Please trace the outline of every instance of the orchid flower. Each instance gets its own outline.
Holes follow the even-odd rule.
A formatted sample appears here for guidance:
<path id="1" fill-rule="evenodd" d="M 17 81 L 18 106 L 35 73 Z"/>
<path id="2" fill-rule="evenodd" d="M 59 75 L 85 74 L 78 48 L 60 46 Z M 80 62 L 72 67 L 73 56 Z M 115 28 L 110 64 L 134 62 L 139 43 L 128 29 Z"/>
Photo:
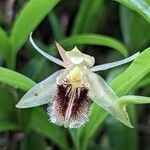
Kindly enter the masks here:
<path id="1" fill-rule="evenodd" d="M 50 121 L 57 125 L 72 128 L 77 128 L 85 124 L 89 119 L 89 109 L 93 101 L 95 103 L 107 111 L 113 116 L 120 121 L 129 127 L 132 127 L 125 107 L 119 103 L 119 98 L 113 90 L 109 86 L 99 75 L 93 72 L 104 70 L 118 66 L 129 62 L 135 59 L 139 54 L 139 52 L 125 59 L 118 61 L 110 63 L 99 65 L 93 67 L 95 61 L 94 57 L 90 56 L 79 51 L 77 47 L 75 47 L 70 51 L 65 51 L 56 41 L 56 46 L 61 57 L 63 61 L 60 60 L 46 53 L 38 47 L 35 43 L 32 38 L 32 32 L 30 35 L 30 41 L 34 48 L 45 57 L 51 61 L 65 68 L 57 71 L 53 74 L 43 81 L 37 84 L 26 93 L 18 103 L 15 107 L 22 108 L 26 108 L 38 106 L 48 104 L 48 108 L 47 109 Z"/>

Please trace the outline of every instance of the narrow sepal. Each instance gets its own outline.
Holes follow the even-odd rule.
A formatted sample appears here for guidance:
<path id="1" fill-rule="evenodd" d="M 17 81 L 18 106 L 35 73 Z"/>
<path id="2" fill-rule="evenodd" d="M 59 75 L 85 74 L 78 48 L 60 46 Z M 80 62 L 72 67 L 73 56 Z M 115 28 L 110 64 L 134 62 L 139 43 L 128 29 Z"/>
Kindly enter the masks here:
<path id="1" fill-rule="evenodd" d="M 94 72 L 98 71 L 105 70 L 119 66 L 130 62 L 136 59 L 140 53 L 141 52 L 138 52 L 133 55 L 127 58 L 114 62 L 104 64 L 95 66 L 91 68 L 93 69 L 90 69 Z"/>
<path id="2" fill-rule="evenodd" d="M 64 65 L 62 61 L 57 58 L 54 57 L 48 54 L 38 47 L 35 43 L 32 38 L 32 33 L 30 33 L 30 41 L 33 47 L 42 55 L 46 58 L 55 63 L 59 65 L 64 67 Z"/>

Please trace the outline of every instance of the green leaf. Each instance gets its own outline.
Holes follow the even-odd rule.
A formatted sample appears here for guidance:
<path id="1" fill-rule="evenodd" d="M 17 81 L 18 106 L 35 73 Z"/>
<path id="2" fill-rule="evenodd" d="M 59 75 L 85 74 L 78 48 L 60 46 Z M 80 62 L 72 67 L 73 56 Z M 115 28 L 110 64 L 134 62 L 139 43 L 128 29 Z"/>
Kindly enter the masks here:
<path id="1" fill-rule="evenodd" d="M 135 11 L 141 15 L 150 23 L 150 3 L 149 3 L 145 0 L 115 0 L 118 2 L 126 6 Z"/>
<path id="2" fill-rule="evenodd" d="M 150 73 L 144 77 L 139 83 L 136 87 L 137 89 L 142 87 L 150 85 Z"/>
<path id="3" fill-rule="evenodd" d="M 6 58 L 7 55 L 10 47 L 10 44 L 9 37 L 8 37 L 6 32 L 1 28 L 0 29 L 0 54 L 4 56 Z"/>
<path id="4" fill-rule="evenodd" d="M 128 128 L 119 122 L 114 118 L 113 117 L 109 117 L 107 121 L 107 128 L 109 136 L 110 141 L 113 148 L 113 149 L 118 150 L 126 150 L 126 145 L 128 145 L 128 150 L 136 150 L 137 148 L 137 135 L 136 128 L 132 129 Z M 150 97 L 139 96 L 131 95 L 127 95 L 119 98 L 120 106 L 121 104 L 124 108 L 125 107 L 130 104 L 146 104 L 150 103 Z M 130 106 L 128 110 L 130 117 L 133 123 L 133 120 L 135 125 L 136 120 L 136 112 L 133 107 Z M 117 133 L 117 137 L 116 135 Z M 127 137 L 129 138 L 126 138 Z"/>
<path id="5" fill-rule="evenodd" d="M 65 149 L 69 149 L 68 144 L 66 139 L 65 134 L 59 127 L 55 125 L 50 123 L 49 119 L 45 112 L 41 109 L 39 108 L 35 108 L 37 109 L 33 109 L 30 123 L 30 129 L 31 129 L 41 134 L 42 134 L 51 140 L 55 143 L 62 149 L 67 150 Z"/>
<path id="6" fill-rule="evenodd" d="M 133 89 L 138 82 L 147 74 L 150 72 L 150 48 L 147 48 L 144 52 L 140 54 L 137 58 L 124 72 L 111 82 L 111 84 L 110 84 L 113 90 L 120 96 L 122 96 L 126 94 Z M 94 136 L 95 130 L 96 132 L 99 128 L 99 126 L 97 126 L 90 128 L 93 124 L 100 124 L 101 126 L 102 121 L 105 119 L 108 114 L 106 111 L 103 114 L 104 115 L 97 115 L 97 118 L 95 118 L 94 113 L 98 114 L 102 114 L 102 111 L 105 111 L 101 109 L 103 108 L 99 108 L 94 104 L 95 106 L 93 107 L 94 111 L 93 110 L 91 116 L 90 120 L 81 130 L 85 130 L 83 132 L 79 130 L 77 138 L 77 140 L 81 139 L 83 137 L 87 137 L 89 138 L 84 138 L 81 144 L 79 145 L 82 146 L 85 150 L 89 140 Z M 90 129 L 90 136 L 88 135 L 89 131 Z M 102 117 L 103 119 L 103 120 L 101 119 Z M 82 134 L 80 133 L 82 132 Z M 146 67 L 143 67 L 144 66 Z"/>
<path id="7" fill-rule="evenodd" d="M 0 124 L 0 132 L 4 132 L 7 131 L 5 132 L 10 131 L 15 131 L 20 129 L 16 122 L 11 121 L 7 120 L 2 120 Z"/>
<path id="8" fill-rule="evenodd" d="M 127 127 L 121 123 L 111 116 L 107 119 L 106 124 L 107 122 L 106 129 L 107 129 L 109 138 L 109 142 L 111 146 L 114 150 L 126 150 L 127 146 L 128 148 L 128 150 L 137 150 L 138 144 L 138 139 L 137 130 L 136 128 L 132 128 L 132 129 Z M 133 123 L 133 120 L 135 125 L 136 119 L 136 112 L 133 106 L 132 107 L 130 106 L 128 110 L 130 118 L 131 118 Z"/>
<path id="9" fill-rule="evenodd" d="M 77 15 L 75 19 L 75 21 L 73 25 L 72 33 L 73 35 L 76 34 L 80 33 L 82 29 L 83 25 L 83 20 L 86 18 L 89 7 L 91 3 L 91 1 L 89 0 L 82 0 L 80 6 L 79 10 L 78 11 Z"/>
<path id="10" fill-rule="evenodd" d="M 67 38 L 61 42 L 60 42 L 64 47 L 66 46 L 79 45 L 81 44 L 94 45 L 107 46 L 112 48 L 116 50 L 122 54 L 123 56 L 127 56 L 128 55 L 128 51 L 126 47 L 118 40 L 108 36 L 97 34 L 85 34 L 81 35 L 78 35 Z"/>
<path id="11" fill-rule="evenodd" d="M 143 52 L 141 53 L 135 61 L 133 61 L 133 63 L 119 76 L 111 82 L 111 85 L 117 94 L 120 96 L 124 95 L 134 88 L 136 84 L 150 72 L 150 48 L 148 48 Z M 120 85 L 122 86 L 117 86 Z"/>
<path id="12" fill-rule="evenodd" d="M 1 67 L 0 68 L 0 82 L 6 83 L 7 84 L 15 88 L 18 88 L 26 91 L 26 90 L 30 89 L 34 84 L 35 86 L 35 82 L 21 74 L 11 70 Z"/>
<path id="13" fill-rule="evenodd" d="M 110 139 L 112 147 L 116 150 L 121 150 L 119 149 L 126 150 L 126 143 L 128 146 L 128 150 L 136 150 L 137 148 L 137 135 L 136 128 L 132 130 L 126 127 L 122 124 L 112 117 L 110 117 L 107 121 L 107 126 L 108 132 Z M 150 103 L 150 97 L 139 96 L 131 95 L 127 95 L 119 98 L 120 106 L 121 104 L 124 108 L 125 107 L 130 104 L 146 104 Z M 134 119 L 134 123 L 136 119 L 135 112 L 134 110 L 133 112 L 133 107 L 129 107 L 130 109 L 130 111 L 128 110 L 131 115 L 130 115 L 132 118 L 132 122 Z M 117 135 L 117 136 L 114 135 L 118 134 Z M 126 138 L 127 137 L 129 138 Z"/>
<path id="14" fill-rule="evenodd" d="M 32 131 L 28 133 L 25 135 L 25 138 L 22 142 L 21 146 L 21 150 L 35 150 L 33 149 L 40 150 L 46 150 L 48 146 L 46 141 L 45 137 L 44 137 L 41 135 Z"/>
<path id="15" fill-rule="evenodd" d="M 33 79 L 34 81 L 36 79 L 40 72 L 42 70 L 45 63 L 45 61 L 44 57 L 35 57 L 29 61 L 23 69 L 22 71 L 24 75 L 28 76 L 28 77 Z"/>
<path id="16" fill-rule="evenodd" d="M 58 18 L 54 11 L 50 13 L 49 12 L 48 19 L 51 25 L 53 33 L 55 37 L 55 39 L 60 40 L 64 39 L 65 35 L 65 34 L 61 26 Z"/>
<path id="17" fill-rule="evenodd" d="M 125 95 L 127 96 L 123 96 L 119 98 L 119 101 L 121 105 L 126 105 L 124 106 L 131 104 L 146 104 L 150 103 L 150 97 L 139 96 L 131 95 Z"/>
<path id="18" fill-rule="evenodd" d="M 7 65 L 10 69 L 11 67 L 11 61 L 12 47 L 10 40 L 10 39 L 5 31 L 1 28 L 0 29 L 0 53 L 5 59 L 7 63 Z"/>
<path id="19" fill-rule="evenodd" d="M 42 1 L 36 0 L 30 0 L 23 8 L 20 12 L 20 14 L 15 22 L 12 30 L 11 39 L 13 46 L 14 52 L 16 53 L 25 42 L 28 38 L 29 34 L 36 28 L 41 21 L 49 12 L 50 11 L 54 8 L 59 1 L 60 0 L 40 0 Z"/>
<path id="20" fill-rule="evenodd" d="M 72 33 L 73 35 L 78 34 L 89 32 L 94 30 L 97 23 L 98 19 L 102 12 L 103 4 L 104 0 L 93 0 L 95 1 L 87 0 L 82 0 L 77 15 L 75 19 L 75 21 L 73 25 Z"/>
<path id="21" fill-rule="evenodd" d="M 17 130 L 19 129 L 19 125 L 17 123 L 17 115 L 15 107 L 15 102 L 13 94 L 6 89 L 5 89 L 1 87 L 0 88 L 0 132 L 4 131 L 13 130 Z"/>
<path id="22" fill-rule="evenodd" d="M 122 4 L 120 7 L 120 13 L 121 27 L 123 35 L 124 40 L 126 44 L 132 51 L 132 52 L 136 50 L 140 50 L 142 48 L 150 42 L 150 25 L 143 17 L 129 9 L 130 8 L 124 7 Z M 136 23 L 136 27 L 135 25 Z"/>

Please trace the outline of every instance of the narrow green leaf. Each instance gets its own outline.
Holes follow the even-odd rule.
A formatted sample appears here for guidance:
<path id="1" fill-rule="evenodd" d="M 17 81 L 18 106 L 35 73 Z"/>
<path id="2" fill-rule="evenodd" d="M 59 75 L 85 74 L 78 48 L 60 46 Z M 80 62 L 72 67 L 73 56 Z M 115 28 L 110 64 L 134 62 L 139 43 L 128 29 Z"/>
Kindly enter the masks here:
<path id="1" fill-rule="evenodd" d="M 30 132 L 26 134 L 24 140 L 22 142 L 21 146 L 21 150 L 35 150 L 33 149 L 40 150 L 46 150 L 48 146 L 47 141 L 46 143 L 46 138 L 39 134 L 32 131 L 30 131 Z"/>
<path id="2" fill-rule="evenodd" d="M 20 12 L 20 14 L 15 22 L 14 26 L 12 30 L 11 40 L 13 45 L 14 52 L 16 53 L 25 42 L 27 40 L 30 33 L 31 32 L 36 28 L 41 21 L 48 13 L 50 11 L 54 8 L 59 1 L 60 0 L 40 0 L 42 1 L 36 0 L 30 0 L 23 8 Z"/>
<path id="3" fill-rule="evenodd" d="M 123 149 L 121 150 L 126 150 L 126 145 L 128 145 L 128 150 L 137 150 L 137 129 L 135 128 L 131 129 L 127 127 L 119 122 L 114 118 L 111 115 L 107 120 L 107 128 L 110 141 L 111 145 L 113 149 L 118 150 Z M 127 95 L 119 98 L 120 105 L 125 106 L 131 104 L 145 104 L 150 103 L 150 97 L 139 96 L 131 95 Z M 135 107 L 131 106 L 128 107 L 128 112 L 129 112 L 132 123 L 136 124 L 136 114 Z M 136 127 L 136 125 L 134 126 Z M 117 133 L 117 137 L 116 135 Z M 129 138 L 126 138 L 127 137 Z"/>
<path id="4" fill-rule="evenodd" d="M 121 105 L 137 104 L 146 104 L 150 103 L 150 97 L 141 96 L 129 95 L 125 95 L 127 96 L 123 96 L 118 99 L 121 101 L 119 101 Z"/>
<path id="5" fill-rule="evenodd" d="M 67 38 L 60 43 L 65 47 L 66 46 L 79 45 L 81 44 L 94 45 L 107 46 L 112 48 L 116 50 L 122 54 L 123 56 L 127 56 L 128 55 L 128 51 L 126 47 L 118 40 L 108 36 L 97 34 L 85 34 L 81 35 L 78 35 Z"/>
<path id="6" fill-rule="evenodd" d="M 115 0 L 118 2 L 126 6 L 135 11 L 141 15 L 150 23 L 150 3 L 149 3 L 145 0 Z"/>
<path id="7" fill-rule="evenodd" d="M 145 86 L 150 85 L 150 73 L 144 77 L 139 83 L 136 87 L 137 89 Z"/>
<path id="8" fill-rule="evenodd" d="M 146 75 L 150 72 L 150 48 L 148 48 L 143 52 L 141 53 L 135 61 L 133 61 L 133 63 L 119 76 L 111 82 L 111 85 L 117 94 L 120 96 L 124 95 L 134 88 L 137 83 Z M 119 86 L 120 85 L 122 86 Z"/>
<path id="9" fill-rule="evenodd" d="M 14 106 L 15 106 L 15 100 L 13 94 L 6 89 L 5 89 L 1 87 L 0 88 L 0 132 L 5 131 L 13 130 L 17 130 L 19 129 L 19 125 L 17 123 L 17 114 L 16 110 Z"/>
<path id="10" fill-rule="evenodd" d="M 133 89 L 138 82 L 147 74 L 150 72 L 150 48 L 149 48 L 139 55 L 139 56 L 124 72 L 111 82 L 111 84 L 110 84 L 113 90 L 120 96 L 122 96 L 126 94 Z M 81 137 L 89 137 L 84 139 L 83 140 L 80 146 L 84 146 L 84 150 L 86 147 L 88 142 L 93 136 L 96 130 L 97 131 L 99 128 L 99 126 L 94 127 L 90 128 L 93 124 L 101 124 L 108 114 L 106 111 L 101 115 L 97 116 L 97 118 L 93 121 L 95 117 L 93 113 L 92 112 L 90 120 L 87 125 L 86 125 L 80 130 L 84 130 L 89 129 L 81 134 L 79 133 L 83 132 L 79 130 L 78 135 L 79 135 L 77 140 L 81 139 Z M 97 115 L 98 114 L 102 114 L 102 109 L 95 106 L 93 108 Z M 89 131 L 90 129 L 90 136 L 88 136 Z M 103 119 L 103 120 L 101 119 L 102 117 Z M 144 66 L 146 67 L 143 67 Z"/>
<path id="11" fill-rule="evenodd" d="M 80 7 L 76 16 L 75 21 L 73 25 L 72 33 L 73 35 L 78 34 L 89 32 L 94 30 L 98 20 L 97 18 L 101 15 L 103 6 L 103 1 L 105 0 L 93 0 L 95 1 L 87 0 L 82 0 L 80 6 Z"/>
<path id="12" fill-rule="evenodd" d="M 50 12 L 48 15 L 48 19 L 51 25 L 53 33 L 55 37 L 55 39 L 60 40 L 64 39 L 65 35 L 65 34 L 61 26 L 59 20 L 58 22 L 58 18 L 54 11 Z"/>
<path id="13" fill-rule="evenodd" d="M 33 79 L 34 81 L 36 79 L 40 72 L 42 70 L 45 63 L 45 61 L 44 57 L 33 57 L 35 58 L 31 59 L 23 69 L 22 72 L 25 76 L 29 76 L 28 77 Z"/>
<path id="14" fill-rule="evenodd" d="M 82 28 L 82 33 L 93 32 L 96 30 L 96 26 L 102 14 L 104 7 L 104 0 L 96 0 L 92 1 L 88 0 L 90 1 L 90 9 L 88 9 L 86 13 L 89 15 L 86 15 L 86 21 L 83 17 L 82 23 L 83 29 Z M 84 19 L 84 23 L 83 21 Z"/>
<path id="15" fill-rule="evenodd" d="M 137 142 L 138 136 L 136 130 L 137 119 L 137 115 L 135 107 L 133 105 L 129 107 L 128 107 L 127 111 L 129 115 L 130 119 L 130 122 L 131 120 L 133 125 L 134 123 L 134 128 L 131 129 L 126 126 L 114 118 L 115 117 L 109 116 L 108 119 L 106 121 L 106 126 L 105 126 L 108 132 L 109 141 L 108 141 L 113 149 L 118 150 L 123 149 L 121 150 L 126 150 L 125 144 L 127 143 L 128 145 L 128 150 L 137 150 L 137 146 L 138 140 Z M 112 70 L 109 76 L 109 80 L 112 81 L 112 79 L 113 79 L 124 71 L 126 70 L 124 69 L 128 67 L 120 67 L 118 71 L 118 68 Z M 124 105 L 120 107 L 124 108 Z M 108 77 L 107 78 L 108 80 Z M 126 138 L 127 137 L 129 138 Z"/>
<path id="16" fill-rule="evenodd" d="M 33 86 L 34 84 L 35 86 L 35 82 L 21 74 L 11 70 L 1 67 L 0 68 L 0 82 L 6 83 L 7 84 L 15 88 L 18 88 L 26 91 L 27 90 Z"/>
<path id="17" fill-rule="evenodd" d="M 149 43 L 150 41 L 150 25 L 143 17 L 126 7 L 122 5 L 120 7 L 120 15 L 121 27 L 123 35 L 124 40 L 126 44 L 132 52 L 139 50 Z M 135 25 L 136 23 L 136 27 Z"/>
<path id="18" fill-rule="evenodd" d="M 60 128 L 57 126 L 53 124 L 51 124 L 49 120 L 47 115 L 46 114 L 42 109 L 38 108 L 37 109 L 33 109 L 31 119 L 30 125 L 29 125 L 31 129 L 42 134 L 51 140 L 55 143 L 62 149 L 67 150 L 65 149 L 69 149 L 68 145 L 64 132 L 62 132 L 61 128 Z"/>
<path id="19" fill-rule="evenodd" d="M 9 37 L 8 37 L 6 32 L 1 28 L 0 29 L 0 54 L 4 56 L 6 59 L 6 57 L 11 46 L 10 45 Z"/>
<path id="20" fill-rule="evenodd" d="M 11 61 L 12 47 L 10 40 L 10 39 L 5 31 L 1 28 L 0 29 L 0 53 L 4 58 L 6 60 L 7 64 L 8 67 L 11 68 Z"/>
<path id="21" fill-rule="evenodd" d="M 5 132 L 10 131 L 15 131 L 20 129 L 18 125 L 16 125 L 18 124 L 12 121 L 7 120 L 3 120 L 2 122 L 1 120 L 0 127 L 0 132 L 4 132 L 7 131 Z"/>
<path id="22" fill-rule="evenodd" d="M 73 25 L 72 34 L 76 34 L 80 33 L 80 32 L 82 29 L 83 24 L 83 20 L 86 18 L 89 6 L 91 2 L 90 0 L 82 0 L 80 6 L 80 7 L 78 11 L 77 15 L 75 19 L 75 21 Z"/>
<path id="23" fill-rule="evenodd" d="M 137 130 L 136 128 L 132 128 L 132 129 L 127 127 L 121 123 L 111 116 L 107 119 L 106 124 L 107 122 L 106 127 L 106 128 L 108 132 L 109 142 L 111 146 L 114 150 L 126 150 L 128 146 L 128 150 L 137 150 L 138 148 L 138 137 Z M 130 106 L 128 110 L 130 118 L 131 118 L 133 123 L 135 124 L 136 122 L 136 118 L 137 120 L 136 115 L 137 117 L 136 113 L 135 108 Z"/>

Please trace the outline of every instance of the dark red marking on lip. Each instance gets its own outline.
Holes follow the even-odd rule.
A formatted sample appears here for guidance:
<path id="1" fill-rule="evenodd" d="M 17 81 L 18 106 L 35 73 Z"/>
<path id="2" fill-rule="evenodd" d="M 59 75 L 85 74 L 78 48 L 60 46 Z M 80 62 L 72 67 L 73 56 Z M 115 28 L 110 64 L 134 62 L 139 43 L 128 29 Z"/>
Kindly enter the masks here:
<path id="1" fill-rule="evenodd" d="M 82 113 L 88 109 L 90 105 L 90 99 L 87 97 L 88 89 L 83 87 L 81 88 L 76 90 L 76 91 L 79 90 L 80 90 L 80 92 L 79 97 L 76 93 L 76 96 L 74 100 L 74 104 L 72 110 L 72 115 L 71 113 L 72 118 L 76 119 L 75 120 L 77 119 L 78 121 L 78 117 L 82 117 Z"/>
<path id="2" fill-rule="evenodd" d="M 58 110 L 61 116 L 62 115 L 64 118 L 65 116 L 65 112 L 66 112 L 69 100 L 68 94 L 65 92 L 67 92 L 67 88 L 70 88 L 68 86 L 60 85 L 58 85 L 57 88 L 57 95 L 55 99 L 55 102 L 56 100 L 59 107 L 59 110 Z"/>
<path id="3" fill-rule="evenodd" d="M 87 95 L 88 91 L 88 89 L 84 87 L 73 88 L 71 84 L 64 84 L 60 85 L 57 85 L 57 93 L 53 101 L 51 106 L 49 107 L 53 108 L 53 115 L 51 115 L 51 112 L 49 112 L 50 118 L 51 116 L 55 117 L 57 121 L 53 123 L 60 124 L 59 121 L 61 117 L 61 125 L 62 123 L 62 119 L 65 121 L 66 112 L 68 108 L 69 101 L 72 100 L 73 100 L 73 105 L 71 111 L 70 119 L 70 124 L 72 124 L 72 126 L 80 126 L 80 122 L 82 122 L 82 124 L 88 120 L 88 113 L 90 105 L 90 100 Z"/>

